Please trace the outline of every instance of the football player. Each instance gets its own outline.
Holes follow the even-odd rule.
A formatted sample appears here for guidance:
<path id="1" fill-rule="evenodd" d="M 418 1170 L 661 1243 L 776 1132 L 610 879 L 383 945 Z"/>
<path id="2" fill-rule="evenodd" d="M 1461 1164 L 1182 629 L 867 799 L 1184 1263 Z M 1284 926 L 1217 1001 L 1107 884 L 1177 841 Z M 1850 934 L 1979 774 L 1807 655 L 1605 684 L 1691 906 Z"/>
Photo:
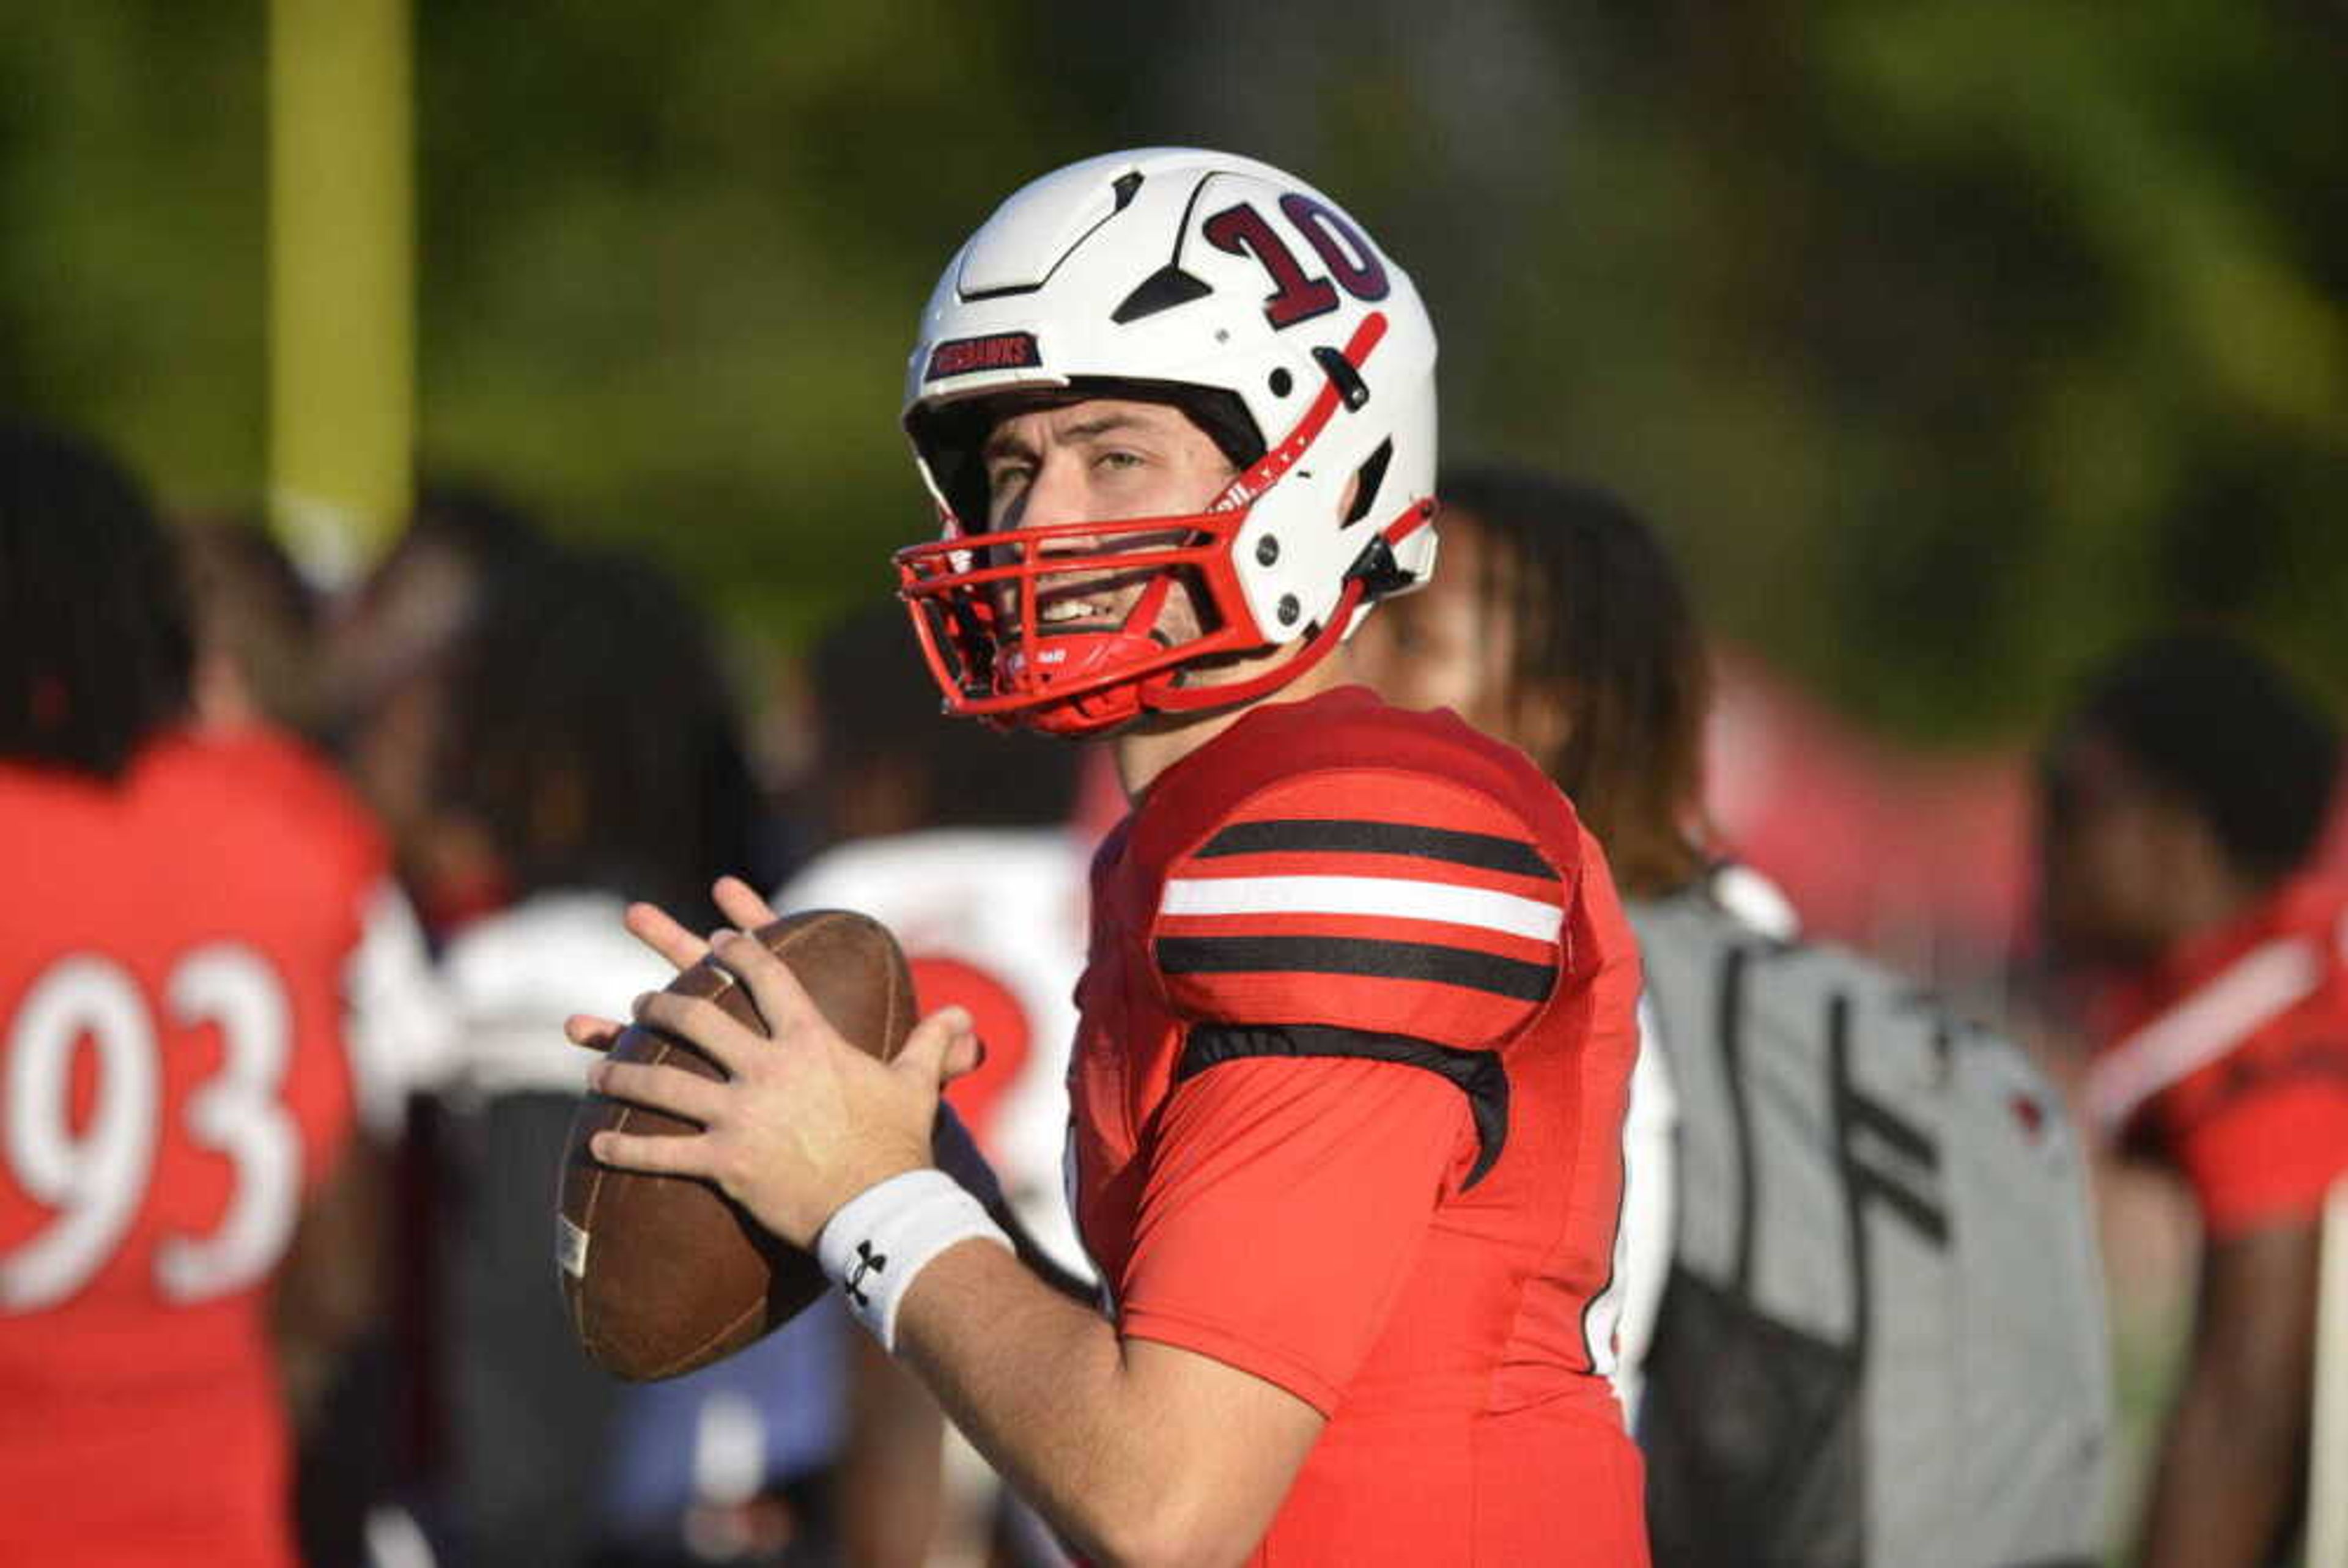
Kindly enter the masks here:
<path id="1" fill-rule="evenodd" d="M 1703 829 L 1703 731 L 1710 696 L 1707 654 L 1677 573 L 1655 534 L 1623 503 L 1603 491 L 1528 469 L 1488 466 L 1448 467 L 1441 477 L 1446 565 L 1442 579 L 1375 618 L 1359 639 L 1355 665 L 1368 683 L 1404 708 L 1449 708 L 1488 734 L 1519 747 L 1561 787 L 1603 845 L 1633 920 L 1641 904 L 1697 887 L 1734 902 L 1740 927 L 1791 936 L 1791 910 L 1752 907 L 1778 896 L 1758 875 L 1736 865 L 1709 866 Z M 1667 1057 L 1642 1046 L 1627 1126 L 1624 1225 L 1615 1280 L 1622 1299 L 1614 1379 L 1635 1429 L 1639 1412 L 1640 1367 L 1662 1298 L 1673 1241 L 1676 1111 Z M 1655 1034 L 1650 1010 L 1642 1009 L 1643 1037 Z"/>
<path id="2" fill-rule="evenodd" d="M 366 1209 L 351 1147 L 357 1112 L 372 1108 L 379 1132 L 396 1122 L 399 1078 L 367 1071 L 368 1031 L 345 1008 L 382 989 L 386 954 L 415 951 L 413 926 L 386 886 L 387 852 L 371 820 L 320 763 L 269 729 L 205 732 L 189 725 L 195 637 L 171 543 L 134 483 L 94 449 L 44 431 L 0 427 L 0 885 L 11 917 L 0 925 L 0 1562 L 107 1565 L 179 1561 L 265 1568 L 293 1562 L 287 1392 L 314 1379 L 273 1358 L 273 1308 L 336 1316 L 350 1280 L 304 1278 L 314 1289 L 279 1290 L 287 1253 L 319 1218 L 335 1229 Z"/>
<path id="3" fill-rule="evenodd" d="M 639 1001 L 638 1016 L 694 1038 L 734 1074 L 723 1084 L 651 1066 L 600 1062 L 601 1088 L 702 1123 L 689 1138 L 600 1135 L 594 1153 L 614 1165 L 710 1177 L 783 1238 L 815 1250 L 860 1318 L 922 1375 L 979 1447 L 1087 1555 L 1116 1562 L 1644 1563 L 1640 1464 L 1606 1379 L 1623 1109 L 1635 1044 L 1636 958 L 1601 855 L 1557 790 L 1523 757 L 1446 714 L 1406 714 L 1347 682 L 1340 642 L 1374 600 L 1420 583 L 1433 567 L 1434 333 L 1409 279 L 1332 200 L 1277 169 L 1219 153 L 1160 149 L 1086 160 L 1015 192 L 951 261 L 910 363 L 907 424 L 945 537 L 900 555 L 904 597 L 952 710 L 1064 736 L 1108 736 L 1133 808 L 1097 856 L 1073 1069 L 1070 1173 L 1078 1229 L 1105 1284 L 1100 1312 L 1039 1284 L 929 1154 L 940 1081 L 975 1054 L 966 1012 L 932 1014 L 886 1067 L 839 1041 L 781 964 L 731 930 L 710 946 L 748 985 L 776 1043 L 667 994 Z M 682 927 L 639 908 L 631 926 L 678 964 L 705 950 Z M 726 885 L 726 911 L 740 925 L 766 917 L 746 886 Z M 605 1042 L 617 1025 L 582 1018 L 573 1036 Z"/>
<path id="4" fill-rule="evenodd" d="M 1445 575 L 1370 621 L 1355 655 L 1363 672 L 1399 703 L 1450 706 L 1524 748 L 1564 788 L 1607 846 L 1641 947 L 1646 993 L 1628 1135 L 1622 1363 L 1639 1367 L 1646 1401 L 1619 1371 L 1648 1465 L 1651 1553 L 1667 1568 L 1773 1563 L 2085 1562 L 2098 1541 L 2107 1403 L 2102 1293 L 2080 1161 L 2044 1108 L 2053 1098 L 2009 1043 L 1924 1006 L 1910 982 L 1855 955 L 1800 941 L 1793 909 L 1757 872 L 1718 855 L 1703 810 L 1709 656 L 1679 574 L 1656 531 L 1615 496 L 1530 469 L 1491 465 L 1444 472 Z M 1931 1153 L 1931 1173 L 1901 1168 L 1896 1219 L 1871 1143 L 1888 1127 Z M 2014 1321 L 1970 1305 L 2008 1296 L 2014 1256 L 2034 1266 L 2030 1312 Z M 1915 1214 L 1961 1214 L 1954 1234 L 1903 1252 Z M 1865 1092 L 1835 1062 L 1865 1058 Z M 1865 1104 L 1865 1121 L 1828 1107 Z"/>
<path id="5" fill-rule="evenodd" d="M 2312 868 L 2340 768 L 2334 723 L 2275 668 L 2231 641 L 2198 633 L 2154 640 L 2124 652 L 2096 676 L 2055 733 L 2040 781 L 2044 911 L 2058 958 L 2106 977 L 2087 1090 L 2089 1116 L 2130 1148 L 2180 1174 L 2199 1207 L 2204 1241 L 2193 1336 L 2142 1519 L 2137 1561 L 2147 1564 L 2245 1565 L 2271 1561 L 2290 1534 L 2309 1441 L 2321 1214 L 2325 1192 L 2348 1168 L 2348 892 Z"/>

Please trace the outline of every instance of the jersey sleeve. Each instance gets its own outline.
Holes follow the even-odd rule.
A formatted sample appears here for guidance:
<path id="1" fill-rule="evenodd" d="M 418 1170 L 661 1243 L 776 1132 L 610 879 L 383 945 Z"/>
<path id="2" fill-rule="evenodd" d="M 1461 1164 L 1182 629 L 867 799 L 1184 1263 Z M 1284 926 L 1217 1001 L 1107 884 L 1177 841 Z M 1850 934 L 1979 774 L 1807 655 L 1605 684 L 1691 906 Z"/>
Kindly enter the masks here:
<path id="1" fill-rule="evenodd" d="M 1274 1383 L 1326 1414 L 1386 1327 L 1465 1137 L 1468 1112 L 1459 1094 L 1437 1077 L 1399 1064 L 1354 1060 L 1258 1058 L 1229 1062 L 1183 1081 L 1168 1102 L 1138 1213 L 1132 1251 L 1117 1286 L 1121 1333 L 1189 1349 Z"/>
<path id="2" fill-rule="evenodd" d="M 2348 1174 L 2348 1027 L 2335 1018 L 2330 1030 L 2268 1041 L 2222 1068 L 2222 1076 L 2172 1119 L 2166 1132 L 2173 1158 L 2196 1194 L 2209 1235 L 2220 1240 L 2271 1225 L 2313 1219 L 2333 1183 Z"/>
<path id="3" fill-rule="evenodd" d="M 1578 870 L 1573 853 L 1549 850 L 1519 812 L 1482 792 L 1422 773 L 1364 768 L 1310 772 L 1253 794 L 1168 866 L 1151 930 L 1151 953 L 1176 1017 L 1193 1026 L 1308 1025 L 1422 1040 L 1452 1050 L 1481 1050 L 1501 1041 L 1541 1009 L 1570 965 L 1566 919 Z"/>

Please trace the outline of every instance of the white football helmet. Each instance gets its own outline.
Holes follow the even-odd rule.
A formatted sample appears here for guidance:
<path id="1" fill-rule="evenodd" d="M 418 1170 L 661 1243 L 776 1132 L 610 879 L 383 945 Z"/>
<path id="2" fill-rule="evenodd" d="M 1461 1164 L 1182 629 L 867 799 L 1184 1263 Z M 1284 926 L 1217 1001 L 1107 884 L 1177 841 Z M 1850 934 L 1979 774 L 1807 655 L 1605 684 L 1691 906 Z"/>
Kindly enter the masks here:
<path id="1" fill-rule="evenodd" d="M 1148 712 L 1198 711 L 1250 701 L 1292 679 L 1330 652 L 1372 600 L 1420 584 L 1434 566 L 1435 334 L 1411 281 L 1339 207 L 1311 187 L 1257 160 L 1209 151 L 1161 148 L 1100 156 L 1048 174 L 1011 196 L 949 263 L 925 311 L 909 366 L 904 422 L 944 525 L 942 539 L 898 552 L 901 593 L 951 711 L 1057 733 L 1100 733 Z M 1059 393 L 1170 401 L 1214 439 L 1241 471 L 1206 511 L 1195 516 L 1042 526 L 987 535 L 987 481 L 978 455 L 1006 396 Z M 1054 633 L 1038 623 L 1037 597 L 1056 573 L 1091 573 L 1123 541 L 1118 565 L 1159 570 L 1119 628 Z M 1199 681 L 1199 665 L 1302 641 L 1304 646 L 1272 670 L 1242 682 Z M 1185 579 L 1200 610 L 1200 633 L 1174 643 L 1157 624 L 1175 578 Z M 1081 535 L 1094 545 L 1090 557 L 1045 553 L 1045 544 Z"/>

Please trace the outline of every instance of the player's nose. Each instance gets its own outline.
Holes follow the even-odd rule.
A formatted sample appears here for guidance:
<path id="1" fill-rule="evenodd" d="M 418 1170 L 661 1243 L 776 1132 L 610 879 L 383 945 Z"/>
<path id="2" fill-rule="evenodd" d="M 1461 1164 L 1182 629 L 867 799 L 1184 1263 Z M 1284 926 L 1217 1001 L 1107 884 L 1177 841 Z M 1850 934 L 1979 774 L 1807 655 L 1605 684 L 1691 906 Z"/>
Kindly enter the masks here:
<path id="1" fill-rule="evenodd" d="M 1021 499 L 1021 514 L 1016 526 L 1023 528 L 1050 527 L 1087 521 L 1095 516 L 1086 465 L 1073 453 L 1053 453 L 1040 464 Z M 1071 535 L 1038 542 L 1040 555 L 1084 554 L 1096 547 L 1089 535 Z"/>

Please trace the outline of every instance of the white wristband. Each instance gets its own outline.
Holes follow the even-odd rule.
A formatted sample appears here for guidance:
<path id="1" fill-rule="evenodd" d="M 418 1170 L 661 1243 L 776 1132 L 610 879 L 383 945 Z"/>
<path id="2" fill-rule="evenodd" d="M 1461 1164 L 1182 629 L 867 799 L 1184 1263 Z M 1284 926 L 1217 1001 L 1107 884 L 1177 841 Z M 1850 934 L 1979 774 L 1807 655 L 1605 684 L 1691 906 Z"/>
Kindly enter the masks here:
<path id="1" fill-rule="evenodd" d="M 902 1173 L 866 1189 L 838 1210 L 816 1237 L 816 1256 L 825 1274 L 841 1287 L 850 1310 L 888 1350 L 894 1351 L 898 1307 L 919 1272 L 944 1250 L 965 1239 L 983 1237 L 1012 1250 L 1010 1239 L 988 1216 L 980 1203 L 940 1170 L 924 1169 Z"/>

